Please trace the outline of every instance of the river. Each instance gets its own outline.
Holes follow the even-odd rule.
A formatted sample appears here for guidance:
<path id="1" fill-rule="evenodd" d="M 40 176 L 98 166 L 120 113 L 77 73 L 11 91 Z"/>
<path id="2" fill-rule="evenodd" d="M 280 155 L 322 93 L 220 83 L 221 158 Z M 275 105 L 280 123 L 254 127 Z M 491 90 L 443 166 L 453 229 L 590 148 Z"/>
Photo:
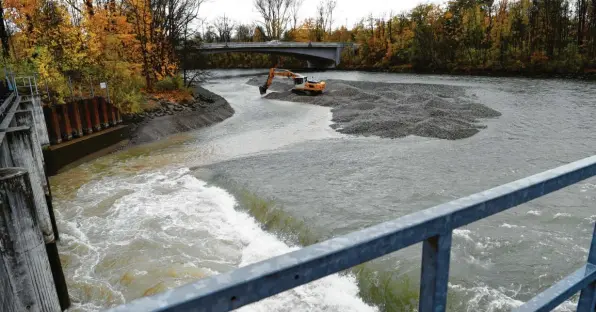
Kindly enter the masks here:
<path id="1" fill-rule="evenodd" d="M 397 140 L 339 134 L 330 128 L 331 110 L 326 107 L 262 99 L 256 87 L 245 84 L 247 77 L 229 78 L 247 71 L 220 71 L 206 87 L 226 98 L 237 112 L 233 117 L 215 126 L 113 154 L 74 168 L 51 179 L 61 239 L 59 246 L 75 311 L 95 311 L 297 249 L 301 246 L 363 228 L 593 155 L 596 151 L 596 88 L 593 83 L 577 81 L 342 72 L 314 73 L 315 78 L 406 83 L 445 84 L 465 87 L 468 96 L 503 114 L 498 118 L 481 121 L 487 127 L 468 139 L 452 141 L 411 136 Z M 451 311 L 508 311 L 584 264 L 596 214 L 596 183 L 593 179 L 455 231 L 452 252 L 448 306 Z M 419 244 L 370 263 L 348 274 L 334 275 L 240 309 L 243 311 L 409 311 L 416 307 L 421 249 Z M 575 299 L 561 305 L 559 311 L 572 311 Z"/>

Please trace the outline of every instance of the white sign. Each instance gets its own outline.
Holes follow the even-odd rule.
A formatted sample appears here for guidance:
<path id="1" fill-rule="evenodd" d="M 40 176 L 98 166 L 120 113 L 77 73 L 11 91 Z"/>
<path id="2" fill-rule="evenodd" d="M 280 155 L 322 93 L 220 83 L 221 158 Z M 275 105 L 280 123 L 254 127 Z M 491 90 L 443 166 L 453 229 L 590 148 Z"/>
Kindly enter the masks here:
<path id="1" fill-rule="evenodd" d="M 106 89 L 107 85 L 106 82 L 101 82 L 100 85 L 101 90 L 102 89 Z"/>

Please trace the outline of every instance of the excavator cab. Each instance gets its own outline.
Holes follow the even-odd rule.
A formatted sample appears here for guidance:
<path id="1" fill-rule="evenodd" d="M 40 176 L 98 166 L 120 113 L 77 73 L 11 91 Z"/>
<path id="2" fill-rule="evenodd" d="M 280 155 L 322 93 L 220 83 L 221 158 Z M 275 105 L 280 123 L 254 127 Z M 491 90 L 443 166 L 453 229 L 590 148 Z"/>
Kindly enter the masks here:
<path id="1" fill-rule="evenodd" d="M 294 83 L 295 85 L 299 85 L 304 84 L 305 81 L 307 80 L 306 77 L 297 77 L 295 78 L 294 79 Z"/>
<path id="2" fill-rule="evenodd" d="M 326 82 L 314 81 L 308 80 L 308 78 L 299 74 L 297 74 L 287 70 L 282 70 L 274 68 L 271 68 L 268 78 L 266 82 L 263 86 L 259 86 L 259 90 L 261 95 L 265 94 L 272 83 L 274 76 L 280 76 L 285 77 L 293 79 L 294 86 L 292 92 L 299 94 L 317 95 L 322 93 L 326 86 Z"/>

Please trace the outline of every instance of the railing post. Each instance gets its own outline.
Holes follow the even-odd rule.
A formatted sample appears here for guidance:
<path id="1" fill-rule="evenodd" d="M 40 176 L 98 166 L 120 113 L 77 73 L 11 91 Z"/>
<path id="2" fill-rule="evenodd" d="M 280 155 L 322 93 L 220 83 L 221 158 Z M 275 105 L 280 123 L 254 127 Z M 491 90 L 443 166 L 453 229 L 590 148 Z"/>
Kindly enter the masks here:
<path id="1" fill-rule="evenodd" d="M 39 93 L 37 83 L 36 76 L 34 75 L 33 77 L 35 89 L 35 95 L 39 95 Z"/>
<path id="2" fill-rule="evenodd" d="M 52 273 L 41 233 L 37 225 L 38 220 L 35 212 L 31 186 L 29 175 L 25 169 L 17 168 L 1 168 L 0 173 L 0 238 L 2 249 L 1 255 L 4 268 L 8 276 L 2 278 L 3 282 L 14 283 L 12 287 L 0 289 L 9 293 L 0 293 L 1 298 L 12 296 L 13 307 L 2 306 L 2 310 L 55 312 L 62 311 L 53 281 Z"/>
<path id="3" fill-rule="evenodd" d="M 432 237 L 423 242 L 421 273 L 420 295 L 419 304 L 419 312 L 444 312 L 446 308 L 449 274 L 450 256 L 452 240 L 452 233 L 451 229 L 448 233 Z"/>
<path id="4" fill-rule="evenodd" d="M 586 288 L 581 291 L 580 298 L 578 304 L 577 312 L 592 312 L 596 311 L 596 282 L 594 282 Z M 590 264 L 596 265 L 596 224 L 595 222 L 594 229 L 590 249 L 588 256 L 587 262 Z"/>
<path id="5" fill-rule="evenodd" d="M 28 80 L 30 92 L 30 96 L 32 99 L 34 95 L 33 90 L 32 82 L 31 81 L 31 77 L 28 77 Z"/>

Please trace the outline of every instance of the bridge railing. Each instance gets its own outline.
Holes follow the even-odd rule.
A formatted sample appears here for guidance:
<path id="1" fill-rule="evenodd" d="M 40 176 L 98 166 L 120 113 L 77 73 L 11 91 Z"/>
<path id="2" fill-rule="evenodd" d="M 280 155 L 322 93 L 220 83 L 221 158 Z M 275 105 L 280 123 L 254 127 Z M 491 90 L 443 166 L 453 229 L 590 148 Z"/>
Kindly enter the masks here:
<path id="1" fill-rule="evenodd" d="M 203 43 L 200 48 L 203 49 L 233 48 L 240 48 L 267 47 L 298 48 L 310 47 L 317 48 L 334 48 L 350 46 L 354 46 L 356 45 L 351 43 L 331 42 L 285 42 L 279 41 L 277 42 L 239 42 L 217 43 Z"/>
<path id="2" fill-rule="evenodd" d="M 444 204 L 322 242 L 276 257 L 191 283 L 150 297 L 145 297 L 115 308 L 110 311 L 229 311 L 366 262 L 420 242 L 423 243 L 421 270 L 419 312 L 445 311 L 446 307 L 453 230 L 564 188 L 596 175 L 596 155 L 588 158 Z M 587 263 L 576 271 L 520 307 L 515 311 L 549 311 L 581 291 L 577 310 L 583 312 L 594 312 L 596 301 L 596 226 L 592 238 Z"/>

